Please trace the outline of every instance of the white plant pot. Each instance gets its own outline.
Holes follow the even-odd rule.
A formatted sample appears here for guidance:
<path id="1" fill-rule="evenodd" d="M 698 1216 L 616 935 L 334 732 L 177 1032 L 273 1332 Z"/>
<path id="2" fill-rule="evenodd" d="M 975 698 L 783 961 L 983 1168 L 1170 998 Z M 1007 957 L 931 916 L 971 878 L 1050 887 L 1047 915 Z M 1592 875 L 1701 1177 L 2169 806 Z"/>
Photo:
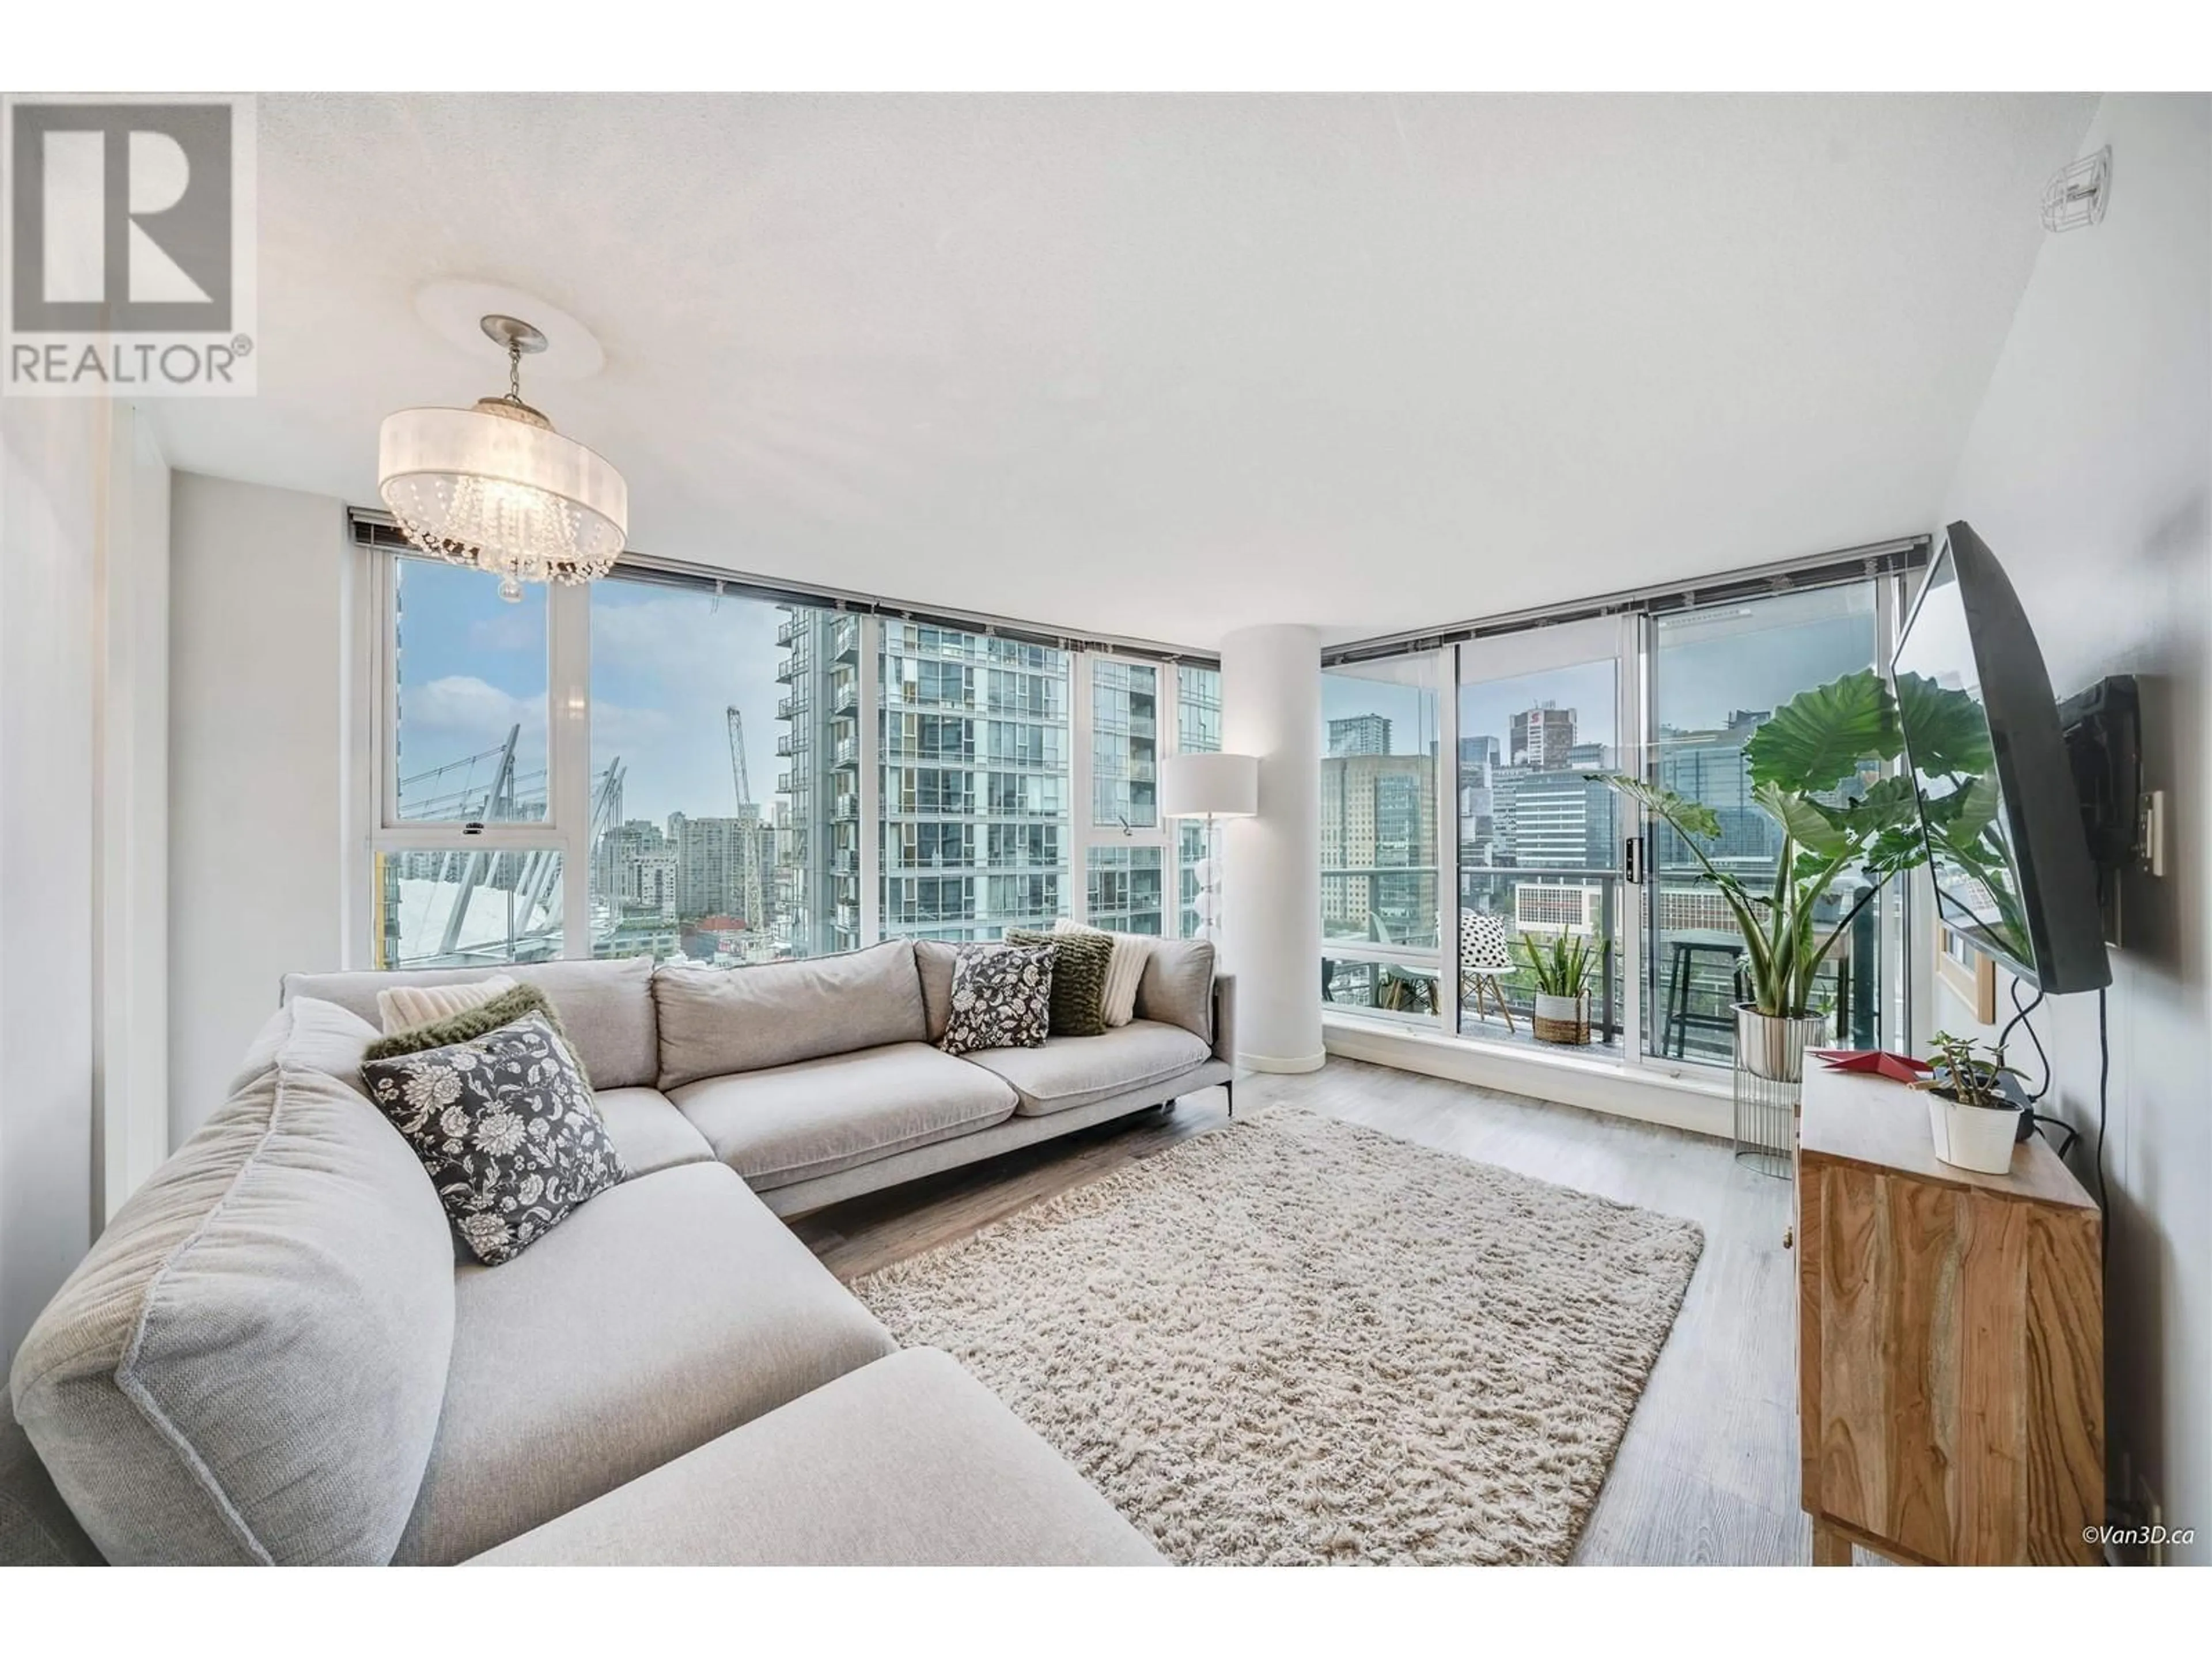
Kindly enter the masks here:
<path id="1" fill-rule="evenodd" d="M 1793 1084 L 1802 1081 L 1805 1049 L 1821 1046 L 1826 1040 L 1827 1020 L 1825 1013 L 1801 1017 L 1771 1016 L 1760 1013 L 1750 1004 L 1735 1004 L 1737 1057 L 1739 1065 L 1753 1075 L 1769 1081 Z"/>
<path id="2" fill-rule="evenodd" d="M 1590 1041 L 1588 1012 L 1589 997 L 1586 992 L 1575 996 L 1560 996 L 1540 993 L 1534 994 L 1534 1033 L 1540 1041 L 1566 1044 L 1584 1044 Z"/>
<path id="3" fill-rule="evenodd" d="M 2016 1109 L 1964 1104 L 1929 1093 L 1928 1100 L 1933 1147 L 1938 1160 L 1959 1168 L 1984 1174 L 2008 1174 L 2021 1120 Z"/>

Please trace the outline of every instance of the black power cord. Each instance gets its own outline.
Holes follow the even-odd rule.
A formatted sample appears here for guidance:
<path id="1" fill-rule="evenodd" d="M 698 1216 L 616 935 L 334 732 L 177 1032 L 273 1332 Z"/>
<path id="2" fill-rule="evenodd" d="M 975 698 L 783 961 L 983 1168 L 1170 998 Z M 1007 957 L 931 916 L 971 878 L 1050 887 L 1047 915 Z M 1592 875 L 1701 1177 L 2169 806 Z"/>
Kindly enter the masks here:
<path id="1" fill-rule="evenodd" d="M 2045 994 L 2039 988 L 2033 1001 L 2021 1003 L 2020 979 L 2012 980 L 2010 994 L 2015 1013 L 2000 1032 L 1996 1046 L 2002 1051 L 2008 1044 L 2014 1028 L 2024 1028 L 2037 1054 L 2042 1073 L 2042 1082 L 2025 1097 L 2029 1120 L 2047 1134 L 2055 1130 L 2064 1137 L 2056 1149 L 2061 1158 L 2069 1156 L 2080 1137 L 2078 1131 L 2061 1119 L 2036 1112 L 2032 1109 L 2046 1096 L 2053 1082 L 2050 1060 L 2029 1016 L 2045 1001 Z"/>
<path id="2" fill-rule="evenodd" d="M 2108 1257 L 2111 1231 L 2104 1152 L 2107 1117 L 2110 1051 L 2107 1024 L 2107 991 L 2102 987 L 2098 990 L 2100 1058 L 2097 1134 L 2094 1151 L 2094 1170 L 2100 1207 L 2104 1215 L 2104 1224 L 2100 1230 L 2100 1261 Z"/>
<path id="3" fill-rule="evenodd" d="M 2048 1091 L 2052 1080 L 2049 1060 L 2029 1017 L 2045 1001 L 2045 993 L 2039 988 L 2033 1001 L 2022 1005 L 2021 999 L 2021 980 L 2015 978 L 2011 981 L 2010 997 L 2015 1010 L 2014 1015 L 2001 1030 L 1996 1047 L 2000 1050 L 2006 1048 L 2014 1029 L 2025 1025 L 2031 1045 L 2034 1048 L 2043 1075 L 2042 1083 L 2027 1097 L 2031 1104 L 2039 1102 Z"/>

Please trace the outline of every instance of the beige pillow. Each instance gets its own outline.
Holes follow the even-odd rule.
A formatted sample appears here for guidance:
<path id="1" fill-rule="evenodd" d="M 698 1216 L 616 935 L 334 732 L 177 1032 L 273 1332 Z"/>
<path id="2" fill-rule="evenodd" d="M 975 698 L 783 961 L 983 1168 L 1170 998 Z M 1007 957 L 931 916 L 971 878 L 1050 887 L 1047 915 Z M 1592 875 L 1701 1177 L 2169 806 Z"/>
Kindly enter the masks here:
<path id="1" fill-rule="evenodd" d="M 1135 1000 L 1153 942 L 1146 937 L 1094 929 L 1060 917 L 1054 921 L 1054 931 L 1091 933 L 1112 940 L 1113 948 L 1103 1000 L 1104 1024 L 1109 1029 L 1128 1024 L 1133 1017 Z"/>
<path id="2" fill-rule="evenodd" d="M 388 1035 L 472 1010 L 516 988 L 516 981 L 505 975 L 494 975 L 483 980 L 455 984 L 400 986 L 379 990 L 375 998 L 384 1035 Z"/>

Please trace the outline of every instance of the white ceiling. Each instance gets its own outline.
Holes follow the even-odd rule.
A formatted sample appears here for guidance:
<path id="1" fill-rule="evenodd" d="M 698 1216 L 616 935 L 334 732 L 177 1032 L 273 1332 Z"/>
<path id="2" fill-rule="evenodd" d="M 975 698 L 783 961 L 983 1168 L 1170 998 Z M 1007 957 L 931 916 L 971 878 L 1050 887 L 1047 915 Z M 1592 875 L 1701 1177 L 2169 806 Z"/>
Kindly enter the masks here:
<path id="1" fill-rule="evenodd" d="M 415 292 L 434 277 L 505 283 L 544 296 L 595 331 L 608 361 L 596 378 L 535 388 L 561 429 L 607 453 L 631 483 L 631 545 L 643 551 L 1067 627 L 1206 647 L 1239 624 L 1290 620 L 1352 638 L 1834 548 L 1929 527 L 2041 239 L 2037 194 L 2087 129 L 2087 96 L 507 97 L 266 96 L 261 100 L 259 397 L 161 404 L 169 459 L 179 466 L 374 502 L 376 425 L 391 409 L 497 390 L 500 364 L 456 351 L 416 315 Z"/>

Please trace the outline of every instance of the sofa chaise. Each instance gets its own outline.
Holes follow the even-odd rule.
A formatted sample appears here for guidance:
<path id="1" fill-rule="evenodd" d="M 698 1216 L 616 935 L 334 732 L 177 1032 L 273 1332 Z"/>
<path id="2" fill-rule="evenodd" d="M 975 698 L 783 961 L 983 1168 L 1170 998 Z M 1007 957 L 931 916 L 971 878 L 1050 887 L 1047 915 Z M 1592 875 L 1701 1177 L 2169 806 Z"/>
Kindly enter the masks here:
<path id="1" fill-rule="evenodd" d="M 596 1103 L 629 1173 L 507 1263 L 485 1267 L 459 1245 L 421 1163 L 359 1087 L 377 990 L 404 979 L 464 981 L 494 970 L 292 975 L 221 1106 L 127 1203 L 26 1336 L 0 1397 L 0 1563 L 1152 1563 L 1152 1545 L 949 1356 L 896 1343 L 777 1218 L 1230 1082 L 1233 995 L 1206 945 L 1162 943 L 1146 969 L 1133 1022 L 1101 1035 L 953 1058 L 934 1046 L 950 1005 L 952 947 L 897 941 L 835 957 L 714 971 L 619 959 L 501 968 L 544 991 L 591 1079 Z"/>

